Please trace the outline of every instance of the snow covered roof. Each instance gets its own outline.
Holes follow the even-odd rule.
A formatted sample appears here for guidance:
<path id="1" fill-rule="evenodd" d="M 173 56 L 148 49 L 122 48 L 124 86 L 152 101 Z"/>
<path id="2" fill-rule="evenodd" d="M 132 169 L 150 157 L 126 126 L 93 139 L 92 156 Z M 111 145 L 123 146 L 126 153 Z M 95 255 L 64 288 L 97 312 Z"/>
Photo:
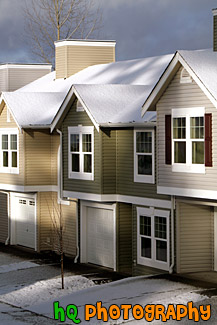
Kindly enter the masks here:
<path id="1" fill-rule="evenodd" d="M 17 122 L 22 127 L 28 127 L 43 125 L 49 127 L 61 110 L 64 105 L 68 94 L 72 95 L 71 89 L 76 90 L 87 104 L 87 108 L 94 118 L 100 125 L 104 123 L 140 123 L 144 121 L 140 116 L 141 108 L 150 91 L 161 75 L 172 58 L 171 54 L 162 56 L 116 62 L 108 64 L 102 64 L 89 67 L 66 79 L 55 79 L 55 72 L 50 73 L 12 93 L 3 93 L 3 97 Z"/>
<path id="2" fill-rule="evenodd" d="M 217 52 L 215 52 L 211 49 L 207 49 L 203 50 L 199 50 L 191 51 L 183 50 L 177 51 L 161 78 L 147 98 L 143 106 L 143 113 L 153 106 L 159 95 L 163 90 L 168 80 L 170 75 L 174 73 L 174 68 L 178 63 L 183 65 L 191 76 L 197 83 L 214 105 L 217 107 L 217 86 L 216 88 L 217 80 Z"/>

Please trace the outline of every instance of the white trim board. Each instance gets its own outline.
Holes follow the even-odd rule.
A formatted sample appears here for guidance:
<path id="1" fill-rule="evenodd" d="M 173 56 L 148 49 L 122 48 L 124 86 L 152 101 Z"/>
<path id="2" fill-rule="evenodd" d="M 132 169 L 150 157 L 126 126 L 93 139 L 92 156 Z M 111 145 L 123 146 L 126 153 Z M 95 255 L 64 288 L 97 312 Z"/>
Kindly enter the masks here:
<path id="1" fill-rule="evenodd" d="M 34 186 L 26 186 L 10 184 L 0 184 L 0 190 L 16 191 L 19 192 L 58 192 L 58 186 L 52 185 Z"/>
<path id="2" fill-rule="evenodd" d="M 41 64 L 13 64 L 8 63 L 0 65 L 0 69 L 11 69 L 9 68 L 17 69 L 36 69 L 36 70 L 38 69 L 51 70 L 52 66 L 53 65 Z"/>
<path id="3" fill-rule="evenodd" d="M 67 191 L 63 191 L 63 197 L 74 198 L 78 199 L 85 200 L 100 202 L 118 202 L 129 203 L 137 205 L 148 206 L 158 207 L 162 208 L 171 209 L 171 201 L 167 200 L 163 200 L 148 198 L 129 196 L 122 195 L 116 194 L 107 194 L 109 195 L 104 194 L 100 195 L 101 194 L 96 194 L 77 192 Z"/>
<path id="4" fill-rule="evenodd" d="M 202 198 L 207 199 L 211 199 L 216 200 L 217 198 L 217 191 L 207 190 L 198 189 L 182 188 L 169 187 L 161 186 L 157 186 L 157 193 L 159 194 L 172 195 L 188 197 Z"/>
<path id="5" fill-rule="evenodd" d="M 115 47 L 116 43 L 116 41 L 108 41 L 104 40 L 100 41 L 96 40 L 64 40 L 62 41 L 58 41 L 54 42 L 55 46 L 55 47 L 68 46 L 79 46 L 102 47 Z"/>

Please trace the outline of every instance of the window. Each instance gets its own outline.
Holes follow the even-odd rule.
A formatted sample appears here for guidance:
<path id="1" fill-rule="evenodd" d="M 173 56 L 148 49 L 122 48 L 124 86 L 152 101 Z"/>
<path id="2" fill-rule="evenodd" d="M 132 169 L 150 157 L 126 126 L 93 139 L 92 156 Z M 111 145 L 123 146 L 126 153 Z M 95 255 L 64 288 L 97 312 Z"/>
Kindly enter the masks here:
<path id="1" fill-rule="evenodd" d="M 205 157 L 204 150 L 205 152 L 204 137 L 204 115 L 205 111 L 204 108 L 191 108 L 187 109 L 172 109 L 172 114 L 172 170 L 176 172 L 186 172 L 205 173 L 205 165 L 204 161 Z"/>
<path id="2" fill-rule="evenodd" d="M 77 127 L 68 127 L 69 153 L 69 160 L 68 158 L 69 166 L 69 178 L 81 179 L 92 180 L 94 179 L 94 174 L 93 170 L 94 166 L 93 164 L 94 160 L 93 156 L 94 148 L 93 150 L 94 140 L 93 136 L 94 132 L 94 127 L 85 127 L 79 126 Z"/>
<path id="3" fill-rule="evenodd" d="M 157 210 L 153 208 L 137 208 L 137 263 L 140 264 L 165 270 L 168 270 L 170 265 L 169 256 L 169 211 L 161 210 Z"/>
<path id="4" fill-rule="evenodd" d="M 134 130 L 134 181 L 137 182 L 154 183 L 154 131 L 152 130 Z"/>
<path id="5" fill-rule="evenodd" d="M 17 173 L 19 172 L 18 165 L 18 130 L 16 129 L 0 129 L 1 152 L 0 165 L 0 172 L 11 173 Z"/>

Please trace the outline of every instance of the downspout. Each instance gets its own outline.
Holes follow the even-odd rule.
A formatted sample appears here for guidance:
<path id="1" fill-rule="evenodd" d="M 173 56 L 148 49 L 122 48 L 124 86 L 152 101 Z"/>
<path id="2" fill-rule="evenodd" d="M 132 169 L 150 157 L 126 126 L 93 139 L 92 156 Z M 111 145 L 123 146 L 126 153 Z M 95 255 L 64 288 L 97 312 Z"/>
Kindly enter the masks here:
<path id="1" fill-rule="evenodd" d="M 172 236 L 171 241 L 171 247 L 172 259 L 171 263 L 172 262 L 169 269 L 169 273 L 171 274 L 173 273 L 174 263 L 174 243 L 175 245 L 174 239 L 175 241 L 174 234 L 174 207 L 175 201 L 174 196 L 171 196 L 171 238 Z"/>
<path id="2" fill-rule="evenodd" d="M 66 201 L 70 201 L 76 203 L 76 251 L 77 253 L 74 260 L 74 264 L 75 262 L 76 264 L 79 257 L 79 246 L 78 237 L 79 233 L 78 218 L 78 201 L 76 200 L 65 198 L 63 198 L 63 175 L 62 170 L 63 172 L 62 163 L 62 130 L 61 132 L 58 128 L 57 131 L 57 132 L 60 136 L 60 146 L 58 152 L 58 193 L 58 198 L 61 202 L 61 200 Z"/>
<path id="3" fill-rule="evenodd" d="M 5 242 L 5 245 L 8 245 L 9 244 L 10 236 L 10 193 L 4 191 L 0 191 L 0 193 L 6 194 L 8 198 L 7 203 L 8 207 L 7 211 L 8 209 L 8 236 Z"/>

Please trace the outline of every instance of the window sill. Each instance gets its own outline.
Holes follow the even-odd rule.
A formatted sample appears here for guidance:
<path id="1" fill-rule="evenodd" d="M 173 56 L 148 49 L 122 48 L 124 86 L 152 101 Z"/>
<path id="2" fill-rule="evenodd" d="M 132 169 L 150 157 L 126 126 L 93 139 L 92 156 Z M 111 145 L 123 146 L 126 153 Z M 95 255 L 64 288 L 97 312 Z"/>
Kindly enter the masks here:
<path id="1" fill-rule="evenodd" d="M 179 172 L 190 173 L 194 173 L 205 174 L 205 165 L 196 164 L 194 165 L 178 164 L 173 164 L 172 167 L 172 172 Z"/>
<path id="2" fill-rule="evenodd" d="M 4 167 L 6 168 L 0 168 L 0 173 L 15 174 L 19 174 L 19 169 L 17 168 L 10 168 Z"/>
<path id="3" fill-rule="evenodd" d="M 93 181 L 94 180 L 94 176 L 93 174 L 85 173 L 69 173 L 68 178 L 71 179 L 85 180 L 89 180 Z"/>
<path id="4" fill-rule="evenodd" d="M 137 264 L 138 264 L 151 267 L 156 268 L 167 271 L 169 271 L 169 266 L 167 262 L 165 262 L 155 261 L 147 258 L 141 257 L 137 257 Z"/>
<path id="5" fill-rule="evenodd" d="M 153 184 L 155 183 L 154 178 L 154 176 L 153 175 L 149 176 L 138 175 L 134 175 L 134 182 L 144 183 L 148 183 Z"/>

